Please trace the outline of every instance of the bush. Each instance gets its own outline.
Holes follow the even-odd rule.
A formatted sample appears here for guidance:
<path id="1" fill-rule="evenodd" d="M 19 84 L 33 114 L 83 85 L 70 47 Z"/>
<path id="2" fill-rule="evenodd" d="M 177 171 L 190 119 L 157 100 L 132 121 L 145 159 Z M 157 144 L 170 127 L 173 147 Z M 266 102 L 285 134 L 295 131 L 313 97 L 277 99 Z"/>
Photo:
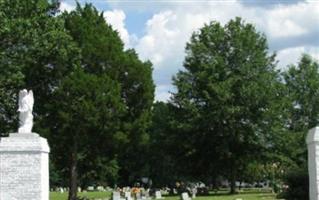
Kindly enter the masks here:
<path id="1" fill-rule="evenodd" d="M 280 197 L 283 198 L 287 200 L 308 200 L 309 198 L 309 179 L 308 172 L 306 168 L 298 168 L 300 169 L 293 170 L 287 173 L 284 178 L 284 183 L 288 186 L 284 190 Z"/>

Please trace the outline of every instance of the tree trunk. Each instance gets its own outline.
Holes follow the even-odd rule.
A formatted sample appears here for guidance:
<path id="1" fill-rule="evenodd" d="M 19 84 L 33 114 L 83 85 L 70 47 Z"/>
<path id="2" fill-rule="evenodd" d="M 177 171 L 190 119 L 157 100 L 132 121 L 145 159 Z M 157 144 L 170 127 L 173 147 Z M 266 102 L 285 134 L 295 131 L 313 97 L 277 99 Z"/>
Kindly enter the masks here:
<path id="1" fill-rule="evenodd" d="M 234 162 L 232 162 L 231 167 L 231 185 L 230 192 L 231 194 L 235 194 L 236 192 L 236 178 L 235 167 Z"/>
<path id="2" fill-rule="evenodd" d="M 75 138 L 73 141 L 73 144 L 71 156 L 70 174 L 69 187 L 69 195 L 68 200 L 77 200 L 77 175 L 78 177 L 77 170 L 77 144 Z"/>

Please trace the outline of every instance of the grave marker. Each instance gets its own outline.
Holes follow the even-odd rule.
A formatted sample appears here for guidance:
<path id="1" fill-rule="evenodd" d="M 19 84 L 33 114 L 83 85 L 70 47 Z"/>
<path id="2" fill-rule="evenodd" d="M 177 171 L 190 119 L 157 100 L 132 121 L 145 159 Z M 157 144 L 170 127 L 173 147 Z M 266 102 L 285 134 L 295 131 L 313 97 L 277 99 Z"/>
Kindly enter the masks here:
<path id="1" fill-rule="evenodd" d="M 13 133 L 9 134 L 9 137 L 3 137 L 0 141 L 0 200 L 49 200 L 49 162 L 48 155 L 50 150 L 46 139 L 41 137 L 36 133 L 32 133 L 33 119 L 32 113 L 34 100 L 32 91 L 22 90 L 19 94 L 19 126 L 18 133 Z"/>
<path id="2" fill-rule="evenodd" d="M 310 200 L 319 200 L 319 183 L 318 185 L 319 179 L 319 131 L 319 127 L 312 128 L 314 129 L 309 130 L 306 140 L 308 148 L 308 161 L 309 181 L 309 192 Z"/>

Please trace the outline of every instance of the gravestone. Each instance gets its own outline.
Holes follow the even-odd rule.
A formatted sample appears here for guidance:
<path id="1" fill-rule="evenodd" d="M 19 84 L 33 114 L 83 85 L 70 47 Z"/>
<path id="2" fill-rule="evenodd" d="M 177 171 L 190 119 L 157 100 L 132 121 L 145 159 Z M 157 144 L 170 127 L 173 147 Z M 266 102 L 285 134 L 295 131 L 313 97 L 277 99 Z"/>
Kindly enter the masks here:
<path id="1" fill-rule="evenodd" d="M 97 186 L 96 190 L 100 192 L 102 192 L 106 191 L 104 187 L 105 186 Z"/>
<path id="2" fill-rule="evenodd" d="M 149 188 L 145 190 L 145 195 L 146 199 L 152 199 L 150 196 L 150 189 Z"/>
<path id="3" fill-rule="evenodd" d="M 307 142 L 308 150 L 308 161 L 309 181 L 309 192 L 310 200 L 319 200 L 319 127 L 312 128 L 314 129 L 309 130 L 306 141 Z"/>
<path id="4" fill-rule="evenodd" d="M 128 200 L 132 200 L 131 192 L 127 191 L 129 192 L 125 192 L 125 199 Z"/>
<path id="5" fill-rule="evenodd" d="M 187 192 L 183 192 L 181 195 L 181 199 L 184 200 L 191 200 L 191 199 L 188 194 Z"/>
<path id="6" fill-rule="evenodd" d="M 87 189 L 87 191 L 92 191 L 90 192 L 94 191 L 94 186 L 88 186 Z"/>
<path id="7" fill-rule="evenodd" d="M 0 200 L 49 200 L 49 175 L 48 154 L 50 150 L 46 139 L 42 138 L 37 133 L 32 133 L 33 119 L 32 111 L 33 107 L 33 95 L 32 91 L 22 90 L 19 95 L 19 128 L 18 133 L 13 133 L 9 134 L 9 137 L 3 137 L 0 141 Z"/>
<path id="8" fill-rule="evenodd" d="M 155 199 L 163 199 L 162 194 L 161 196 L 161 191 L 156 191 L 155 194 Z"/>
<path id="9" fill-rule="evenodd" d="M 114 191 L 112 194 L 112 200 L 121 200 L 121 197 L 120 192 Z"/>
<path id="10" fill-rule="evenodd" d="M 142 199 L 141 192 L 140 191 L 135 194 L 136 200 L 138 200 Z"/>
<path id="11" fill-rule="evenodd" d="M 192 197 L 193 199 L 196 198 L 197 190 L 196 186 L 195 188 L 194 186 L 191 191 L 192 191 Z"/>

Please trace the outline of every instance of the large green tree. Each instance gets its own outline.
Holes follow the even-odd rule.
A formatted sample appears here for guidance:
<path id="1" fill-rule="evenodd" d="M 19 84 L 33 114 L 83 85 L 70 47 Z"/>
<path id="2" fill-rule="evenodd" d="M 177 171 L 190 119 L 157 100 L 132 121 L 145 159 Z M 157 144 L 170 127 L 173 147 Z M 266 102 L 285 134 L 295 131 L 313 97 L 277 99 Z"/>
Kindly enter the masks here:
<path id="1" fill-rule="evenodd" d="M 319 65 L 310 55 L 304 54 L 297 65 L 290 65 L 288 70 L 283 73 L 284 79 L 288 90 L 287 95 L 289 98 L 290 102 L 290 114 L 289 119 L 291 120 L 287 122 L 290 130 L 295 131 L 306 131 L 311 128 L 316 126 L 318 124 L 319 116 L 319 97 L 318 99 L 319 91 Z"/>
<path id="2" fill-rule="evenodd" d="M 96 147 L 90 149 L 91 154 L 85 154 L 79 161 L 79 178 L 86 181 L 105 181 L 103 174 L 107 172 L 113 173 L 119 171 L 119 175 L 126 183 L 130 178 L 133 179 L 143 175 L 143 164 L 138 153 L 144 150 L 148 137 L 147 130 L 150 123 L 150 113 L 154 95 L 154 86 L 152 78 L 152 66 L 150 62 L 144 62 L 139 59 L 135 51 L 132 49 L 125 50 L 122 42 L 117 32 L 113 30 L 111 26 L 106 23 L 103 13 L 99 13 L 91 4 L 87 4 L 82 7 L 78 4 L 76 10 L 69 13 L 63 13 L 62 17 L 65 21 L 65 26 L 75 42 L 80 49 L 80 66 L 83 70 L 83 73 L 94 75 L 98 77 L 107 77 L 115 82 L 118 86 L 119 93 L 117 98 L 123 106 L 123 114 L 117 116 L 116 120 L 120 120 L 117 132 L 107 134 L 115 134 L 121 143 L 109 138 L 106 142 L 104 137 L 91 137 L 87 143 Z M 101 147 L 107 149 L 102 152 L 91 150 L 97 147 L 99 143 Z M 76 191 L 72 190 L 68 199 L 74 199 Z M 109 166 L 114 166 L 109 169 L 105 169 L 105 162 L 102 160 L 109 161 Z M 94 132 L 101 132 L 98 128 Z M 106 134 L 105 131 L 99 134 Z M 95 127 L 100 127 L 97 123 Z M 113 181 L 117 178 L 113 176 Z M 113 143 L 119 145 L 111 145 Z M 76 181 L 72 181 L 72 185 Z"/>
<path id="3" fill-rule="evenodd" d="M 54 120 L 51 126 L 52 134 L 50 138 L 57 143 L 54 147 L 55 160 L 58 166 L 63 166 L 69 175 L 69 184 L 70 190 L 69 199 L 77 199 L 78 172 L 82 172 L 81 176 L 89 176 L 89 180 L 97 182 L 103 180 L 108 181 L 110 169 L 114 160 L 114 147 L 120 140 L 122 134 L 120 131 L 120 118 L 124 113 L 124 104 L 120 97 L 120 87 L 118 83 L 107 76 L 98 76 L 91 74 L 85 73 L 82 69 L 78 69 L 68 77 L 64 79 L 60 87 L 54 93 L 54 103 L 50 105 L 57 110 L 51 109 L 51 120 Z M 110 175 L 116 176 L 116 166 L 112 167 L 115 173 Z M 102 175 L 101 171 L 105 172 Z"/>
<path id="4" fill-rule="evenodd" d="M 148 164 L 150 173 L 149 175 L 153 182 L 153 186 L 158 187 L 166 186 L 173 183 L 178 180 L 182 179 L 182 174 L 180 174 L 179 156 L 179 146 L 177 141 L 181 138 L 176 138 L 176 134 L 173 134 L 174 129 L 173 125 L 175 113 L 174 112 L 174 107 L 171 106 L 171 104 L 162 102 L 155 102 L 153 106 L 152 113 L 152 124 L 150 128 L 150 140 L 148 148 L 147 159 L 146 163 Z"/>
<path id="5" fill-rule="evenodd" d="M 308 178 L 307 161 L 307 146 L 305 140 L 307 134 L 310 129 L 318 125 L 319 115 L 319 109 L 318 105 L 319 101 L 319 63 L 309 55 L 302 54 L 298 63 L 287 66 L 287 70 L 282 73 L 283 81 L 285 85 L 284 93 L 284 106 L 282 110 L 282 114 L 285 118 L 283 122 L 285 129 L 274 136 L 273 141 L 273 155 L 279 158 L 279 163 L 283 169 L 283 182 L 290 187 L 288 190 L 284 192 L 284 197 L 287 199 L 300 199 L 308 197 L 309 185 L 307 183 Z"/>
<path id="6" fill-rule="evenodd" d="M 43 104 L 50 100 L 50 95 L 61 79 L 72 69 L 77 58 L 77 49 L 65 29 L 64 24 L 62 19 L 54 16 L 57 10 L 58 3 L 54 1 L 50 3 L 45 0 L 18 0 L 14 2 L 7 0 L 0 0 L 0 23 L 1 27 L 0 34 L 0 111 L 0 132 L 5 133 L 16 130 L 17 126 L 17 95 L 19 90 L 23 88 L 34 89 L 36 105 L 34 109 L 36 126 L 34 130 L 38 130 L 41 118 L 46 115 Z"/>
<path id="7" fill-rule="evenodd" d="M 305 139 L 307 132 L 318 124 L 319 120 L 319 64 L 310 56 L 304 53 L 301 57 L 297 65 L 290 65 L 287 71 L 282 73 L 286 87 L 286 108 L 285 112 L 287 113 L 285 124 L 287 128 L 285 136 L 290 143 L 291 147 L 287 147 L 283 152 L 288 157 L 292 158 L 293 160 L 298 166 L 305 165 L 307 160 Z"/>
<path id="8" fill-rule="evenodd" d="M 142 164 L 126 158 L 130 154 L 138 158 L 134 151 L 141 150 L 147 139 L 147 131 L 150 121 L 150 111 L 153 100 L 154 89 L 151 62 L 141 62 L 134 50 L 124 50 L 123 44 L 118 35 L 105 21 L 103 14 L 98 12 L 92 5 L 87 5 L 82 8 L 78 5 L 77 9 L 70 13 L 58 14 L 58 2 L 43 0 L 18 0 L 13 3 L 7 0 L 0 0 L 1 25 L 0 36 L 0 105 L 0 118 L 1 132 L 13 131 L 17 127 L 16 112 L 16 95 L 21 88 L 33 89 L 36 103 L 34 108 L 35 122 L 35 131 L 48 137 L 52 151 L 51 166 L 55 170 L 54 177 L 61 184 L 65 184 L 68 179 L 62 180 L 56 176 L 68 174 L 70 189 L 69 199 L 76 199 L 77 173 L 81 181 L 88 183 L 111 183 L 117 180 L 119 169 L 130 176 L 130 171 L 136 171 L 135 176 L 141 176 L 138 170 L 143 168 Z"/>
<path id="9" fill-rule="evenodd" d="M 186 57 L 184 63 L 184 70 L 179 72 L 173 80 L 177 90 L 171 101 L 178 109 L 181 114 L 177 121 L 180 128 L 184 130 L 180 136 L 184 138 L 185 146 L 185 156 L 194 164 L 191 173 L 206 173 L 210 175 L 219 173 L 224 174 L 231 180 L 231 193 L 235 192 L 235 181 L 239 171 L 252 159 L 257 159 L 267 144 L 266 138 L 270 125 L 268 119 L 272 112 L 273 102 L 277 94 L 276 90 L 278 82 L 278 73 L 275 69 L 275 56 L 269 53 L 266 38 L 263 34 L 259 33 L 252 24 L 245 23 L 239 17 L 223 26 L 216 22 L 211 22 L 193 34 L 186 48 Z"/>

